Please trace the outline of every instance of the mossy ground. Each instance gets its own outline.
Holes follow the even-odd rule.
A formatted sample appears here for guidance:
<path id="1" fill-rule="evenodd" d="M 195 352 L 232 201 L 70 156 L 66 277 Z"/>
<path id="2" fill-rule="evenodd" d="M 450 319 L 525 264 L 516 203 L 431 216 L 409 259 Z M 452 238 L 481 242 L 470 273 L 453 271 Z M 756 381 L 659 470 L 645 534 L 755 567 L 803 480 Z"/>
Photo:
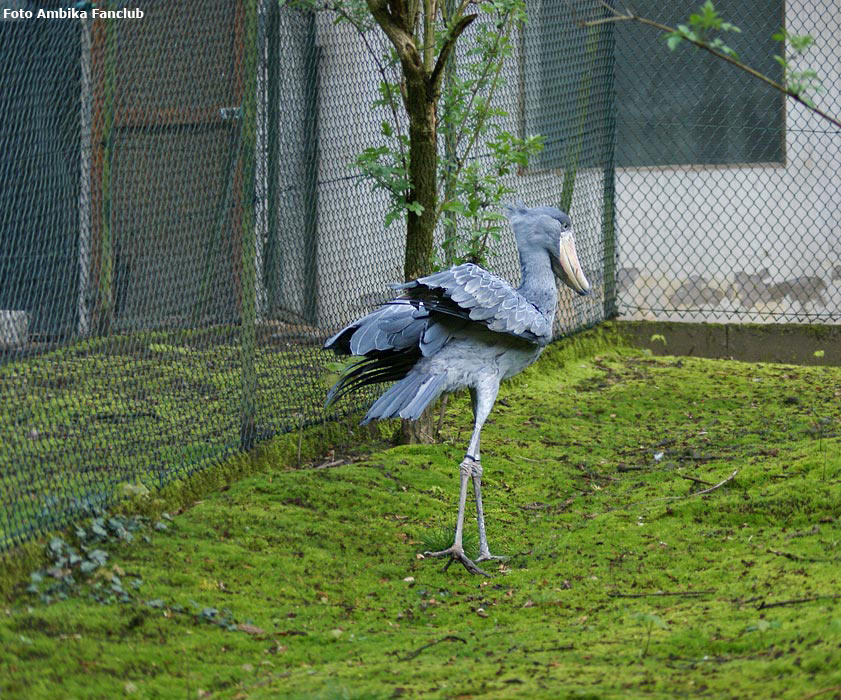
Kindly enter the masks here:
<path id="1" fill-rule="evenodd" d="M 153 489 L 191 472 L 217 463 L 240 448 L 243 383 L 239 328 L 221 327 L 195 331 L 147 331 L 84 341 L 0 366 L 0 448 L 0 492 L 8 495 L 0 500 L 0 549 L 28 538 L 32 528 L 46 530 L 63 525 L 78 515 L 119 500 L 123 484 L 140 482 Z M 254 398 L 258 432 L 263 436 L 296 429 L 303 423 L 322 416 L 323 393 L 334 377 L 329 366 L 335 355 L 306 344 L 287 342 L 264 327 L 252 353 L 258 389 Z"/>
<path id="2" fill-rule="evenodd" d="M 0 696 L 4 698 L 279 698 L 487 697 L 568 698 L 656 697 L 775 698 L 841 697 L 841 480 L 838 431 L 841 369 L 650 357 L 619 350 L 563 364 L 555 347 L 533 368 L 504 387 L 484 433 L 485 500 L 491 547 L 512 557 L 483 580 L 454 565 L 444 574 L 441 561 L 417 558 L 430 533 L 453 524 L 457 494 L 457 470 L 470 430 L 467 398 L 451 400 L 441 444 L 381 449 L 342 466 L 296 470 L 277 463 L 197 502 L 149 542 L 113 547 L 109 565 L 142 582 L 131 603 L 98 604 L 84 586 L 68 600 L 48 605 L 20 595 L 0 614 Z M 217 623 L 220 616 L 240 627 L 228 630 Z"/>

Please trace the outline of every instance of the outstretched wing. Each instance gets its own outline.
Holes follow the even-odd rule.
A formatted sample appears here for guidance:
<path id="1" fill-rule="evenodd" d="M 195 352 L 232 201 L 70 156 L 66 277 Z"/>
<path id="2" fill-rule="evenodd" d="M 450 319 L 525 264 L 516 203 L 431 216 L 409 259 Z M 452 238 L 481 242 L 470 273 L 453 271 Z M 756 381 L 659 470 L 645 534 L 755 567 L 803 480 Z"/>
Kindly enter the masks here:
<path id="1" fill-rule="evenodd" d="M 540 345 L 548 343 L 551 339 L 551 322 L 534 305 L 502 279 L 475 264 L 466 263 L 407 283 L 391 285 L 394 289 L 401 290 L 414 304 L 421 305 L 430 311 L 447 314 L 464 320 L 482 324 L 492 331 L 512 335 Z"/>

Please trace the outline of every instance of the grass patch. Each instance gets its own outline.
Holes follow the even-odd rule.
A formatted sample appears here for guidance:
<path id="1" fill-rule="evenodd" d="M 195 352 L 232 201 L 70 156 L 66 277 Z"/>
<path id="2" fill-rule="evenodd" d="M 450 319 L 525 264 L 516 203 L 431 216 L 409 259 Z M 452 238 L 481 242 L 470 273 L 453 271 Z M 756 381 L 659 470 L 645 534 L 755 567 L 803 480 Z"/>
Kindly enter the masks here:
<path id="1" fill-rule="evenodd" d="M 609 350 L 588 359 L 561 359 L 562 343 L 528 372 L 505 386 L 483 434 L 484 496 L 491 551 L 512 556 L 485 581 L 417 556 L 430 542 L 450 536 L 457 503 L 458 467 L 471 429 L 467 397 L 451 400 L 441 445 L 400 447 L 351 457 L 345 465 L 292 469 L 268 455 L 265 469 L 204 497 L 148 539 L 111 545 L 107 566 L 68 600 L 46 605 L 21 593 L 0 615 L 0 695 L 7 697 L 279 698 L 504 697 L 554 698 L 677 697 L 799 698 L 841 684 L 841 459 L 838 448 L 841 369 L 650 356 Z M 123 581 L 139 581 L 128 602 L 96 602 L 115 574 Z"/>

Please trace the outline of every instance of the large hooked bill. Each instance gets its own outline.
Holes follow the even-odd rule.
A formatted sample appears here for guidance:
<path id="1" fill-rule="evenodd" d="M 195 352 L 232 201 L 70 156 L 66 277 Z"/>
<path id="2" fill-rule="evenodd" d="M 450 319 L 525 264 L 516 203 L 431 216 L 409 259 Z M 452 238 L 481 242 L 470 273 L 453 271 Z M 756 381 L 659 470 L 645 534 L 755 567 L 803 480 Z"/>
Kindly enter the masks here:
<path id="1" fill-rule="evenodd" d="M 584 274 L 576 251 L 573 233 L 566 233 L 560 236 L 558 254 L 550 256 L 553 272 L 561 281 L 580 295 L 588 295 L 591 291 L 590 285 Z"/>

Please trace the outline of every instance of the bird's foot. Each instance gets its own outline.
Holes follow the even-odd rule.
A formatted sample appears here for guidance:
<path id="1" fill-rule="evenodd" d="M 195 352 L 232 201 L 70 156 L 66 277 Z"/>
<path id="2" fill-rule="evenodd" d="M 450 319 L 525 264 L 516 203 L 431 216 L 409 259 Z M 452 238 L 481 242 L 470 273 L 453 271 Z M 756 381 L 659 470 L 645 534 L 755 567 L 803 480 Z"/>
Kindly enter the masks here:
<path id="1" fill-rule="evenodd" d="M 444 550 L 433 552 L 428 551 L 423 553 L 425 557 L 450 557 L 444 567 L 445 572 L 454 561 L 458 561 L 472 574 L 490 577 L 487 573 L 481 569 L 470 559 L 465 555 L 463 549 L 459 547 L 458 548 L 454 545 Z"/>
<path id="2" fill-rule="evenodd" d="M 507 561 L 511 557 L 504 555 L 494 555 L 487 551 L 486 552 L 480 553 L 479 557 L 475 561 L 475 563 L 478 563 L 486 561 Z"/>

